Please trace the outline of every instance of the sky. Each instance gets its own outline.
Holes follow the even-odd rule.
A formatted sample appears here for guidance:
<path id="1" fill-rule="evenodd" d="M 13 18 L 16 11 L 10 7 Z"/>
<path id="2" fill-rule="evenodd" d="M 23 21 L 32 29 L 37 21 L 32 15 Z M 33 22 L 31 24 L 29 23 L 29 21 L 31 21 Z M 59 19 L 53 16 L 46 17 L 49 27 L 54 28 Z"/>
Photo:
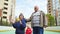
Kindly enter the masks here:
<path id="1" fill-rule="evenodd" d="M 38 6 L 40 8 L 38 9 L 44 11 L 44 13 L 47 13 L 47 0 L 16 0 L 16 4 L 15 11 L 15 17 L 18 17 L 20 13 L 24 13 L 23 14 L 25 18 L 29 18 L 34 11 L 34 6 Z"/>

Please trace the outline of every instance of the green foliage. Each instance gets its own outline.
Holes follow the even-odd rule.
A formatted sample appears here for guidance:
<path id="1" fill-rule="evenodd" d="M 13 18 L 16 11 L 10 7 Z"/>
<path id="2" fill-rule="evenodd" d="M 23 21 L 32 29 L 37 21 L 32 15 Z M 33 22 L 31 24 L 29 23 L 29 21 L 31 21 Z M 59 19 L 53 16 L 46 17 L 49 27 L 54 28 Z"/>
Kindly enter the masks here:
<path id="1" fill-rule="evenodd" d="M 51 14 L 46 14 L 46 15 L 48 18 L 48 26 L 54 26 L 55 25 L 55 21 L 54 16 L 50 15 Z"/>
<path id="2" fill-rule="evenodd" d="M 12 25 L 8 22 L 3 20 L 2 23 L 0 21 L 1 24 L 0 25 L 5 26 L 10 26 Z"/>

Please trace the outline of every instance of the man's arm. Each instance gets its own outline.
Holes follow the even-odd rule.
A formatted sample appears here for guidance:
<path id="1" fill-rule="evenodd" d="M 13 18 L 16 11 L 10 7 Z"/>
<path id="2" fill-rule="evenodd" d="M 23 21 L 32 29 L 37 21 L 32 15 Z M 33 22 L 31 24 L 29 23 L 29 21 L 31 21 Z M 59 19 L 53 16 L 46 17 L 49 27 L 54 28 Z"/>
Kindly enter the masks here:
<path id="1" fill-rule="evenodd" d="M 28 19 L 25 20 L 28 22 L 32 21 L 31 20 L 31 17 Z"/>
<path id="2" fill-rule="evenodd" d="M 41 11 L 41 24 L 43 21 L 43 27 L 46 27 L 47 26 L 47 22 L 45 13 Z"/>
<path id="3" fill-rule="evenodd" d="M 33 12 L 29 19 L 26 19 L 27 22 L 29 22 L 33 19 L 32 18 Z"/>
<path id="4" fill-rule="evenodd" d="M 45 14 L 43 12 L 43 20 L 44 22 L 43 23 L 44 27 L 47 27 L 47 18 Z"/>

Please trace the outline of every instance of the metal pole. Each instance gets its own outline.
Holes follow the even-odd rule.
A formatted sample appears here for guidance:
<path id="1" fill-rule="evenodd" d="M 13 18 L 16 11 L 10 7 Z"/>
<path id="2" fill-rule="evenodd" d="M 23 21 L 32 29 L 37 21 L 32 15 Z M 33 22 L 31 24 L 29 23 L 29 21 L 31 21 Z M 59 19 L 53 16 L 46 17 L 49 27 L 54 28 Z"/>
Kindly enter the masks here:
<path id="1" fill-rule="evenodd" d="M 1 18 L 1 26 L 2 24 L 2 16 Z"/>
<path id="2" fill-rule="evenodd" d="M 57 26 L 57 17 L 55 15 L 56 26 Z"/>
<path id="3" fill-rule="evenodd" d="M 6 27 L 8 25 L 7 20 L 6 18 Z"/>

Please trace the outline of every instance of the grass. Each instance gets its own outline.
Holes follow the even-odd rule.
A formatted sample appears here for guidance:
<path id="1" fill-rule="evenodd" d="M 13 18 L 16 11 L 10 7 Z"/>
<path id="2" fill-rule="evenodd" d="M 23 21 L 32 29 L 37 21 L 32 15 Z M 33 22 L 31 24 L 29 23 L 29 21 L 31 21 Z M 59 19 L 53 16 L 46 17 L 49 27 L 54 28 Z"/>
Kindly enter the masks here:
<path id="1" fill-rule="evenodd" d="M 47 31 L 58 32 L 60 32 L 60 30 L 45 30 Z"/>
<path id="2" fill-rule="evenodd" d="M 0 32 L 4 32 L 11 31 L 13 31 L 11 30 L 16 31 L 12 29 L 10 30 L 0 30 Z"/>
<path id="3" fill-rule="evenodd" d="M 8 30 L 0 30 L 0 32 L 6 32 L 10 30 Z"/>

